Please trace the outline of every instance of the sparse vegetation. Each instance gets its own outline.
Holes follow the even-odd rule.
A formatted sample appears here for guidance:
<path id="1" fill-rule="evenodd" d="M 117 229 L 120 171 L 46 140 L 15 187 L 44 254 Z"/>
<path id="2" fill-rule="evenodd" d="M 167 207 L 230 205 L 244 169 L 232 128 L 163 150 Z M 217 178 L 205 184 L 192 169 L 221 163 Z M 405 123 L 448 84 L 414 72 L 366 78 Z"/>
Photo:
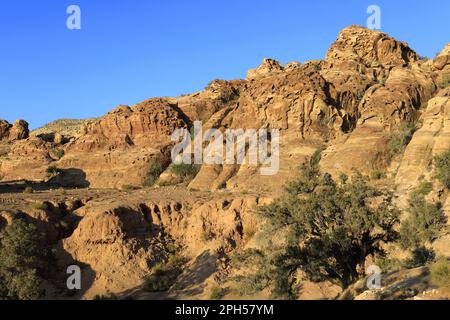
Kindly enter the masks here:
<path id="1" fill-rule="evenodd" d="M 48 203 L 44 202 L 34 202 L 30 204 L 30 207 L 37 210 L 43 210 L 45 211 L 49 209 L 49 207 Z"/>
<path id="2" fill-rule="evenodd" d="M 140 187 L 132 185 L 129 185 L 125 184 L 127 185 L 122 185 L 121 190 L 127 192 L 137 190 L 141 189 L 140 188 Z"/>
<path id="3" fill-rule="evenodd" d="M 162 165 L 158 162 L 155 162 L 151 164 L 148 170 L 147 175 L 144 182 L 144 186 L 151 187 L 149 186 L 153 186 L 159 177 L 164 171 L 164 169 Z"/>
<path id="4" fill-rule="evenodd" d="M 188 182 L 194 178 L 198 173 L 200 169 L 200 165 L 192 164 L 188 164 L 182 163 L 180 164 L 175 164 L 171 166 L 171 172 L 172 172 L 177 176 L 183 180 L 183 182 Z"/>
<path id="5" fill-rule="evenodd" d="M 50 166 L 48 167 L 47 167 L 46 171 L 46 175 L 49 176 L 55 176 L 61 173 L 61 170 L 55 166 Z"/>
<path id="6" fill-rule="evenodd" d="M 253 238 L 257 231 L 255 227 L 256 226 L 247 226 L 243 231 L 243 237 L 244 241 L 248 241 Z"/>
<path id="7" fill-rule="evenodd" d="M 435 177 L 448 189 L 450 189 L 450 150 L 447 151 L 439 155 L 434 158 L 434 166 L 436 174 Z"/>
<path id="8" fill-rule="evenodd" d="M 53 152 L 53 153 L 57 159 L 60 159 L 64 157 L 65 153 L 66 152 L 62 149 L 55 149 Z"/>
<path id="9" fill-rule="evenodd" d="M 214 234 L 211 230 L 207 229 L 209 230 L 203 230 L 202 235 L 202 239 L 204 242 L 208 242 L 214 239 Z"/>
<path id="10" fill-rule="evenodd" d="M 386 173 L 380 170 L 376 169 L 371 172 L 370 176 L 372 180 L 378 180 L 382 179 L 386 177 Z"/>
<path id="11" fill-rule="evenodd" d="M 171 254 L 166 264 L 158 264 L 154 266 L 152 270 L 152 274 L 145 278 L 143 287 L 145 291 L 152 292 L 161 292 L 169 290 L 174 284 L 176 280 L 182 271 L 182 266 L 186 263 L 186 259 L 176 254 Z"/>
<path id="12" fill-rule="evenodd" d="M 285 195 L 270 205 L 259 209 L 259 215 L 266 220 L 264 231 L 264 242 L 259 249 L 246 250 L 235 257 L 234 264 L 246 274 L 236 277 L 240 284 L 240 291 L 244 294 L 249 294 L 268 288 L 275 297 L 295 298 L 297 291 L 297 270 L 302 270 L 310 281 L 328 280 L 345 288 L 360 278 L 364 272 L 364 261 L 368 255 L 383 252 L 383 244 L 395 241 L 398 235 L 395 229 L 399 222 L 399 211 L 393 206 L 391 194 L 384 193 L 369 185 L 361 174 L 355 174 L 350 183 L 337 184 L 329 174 L 321 174 L 318 167 L 310 163 L 302 166 L 299 176 L 296 180 L 288 184 Z M 374 198 L 378 199 L 378 205 L 374 205 Z"/>
<path id="13" fill-rule="evenodd" d="M 23 190 L 23 193 L 27 194 L 31 194 L 34 193 L 34 189 L 32 187 L 28 186 Z"/>
<path id="14" fill-rule="evenodd" d="M 442 78 L 437 84 L 440 89 L 443 89 L 449 86 L 450 84 L 450 76 L 446 76 Z"/>
<path id="15" fill-rule="evenodd" d="M 218 286 L 215 286 L 211 289 L 210 300 L 220 300 L 224 298 L 225 294 L 225 290 L 222 288 Z"/>
<path id="16" fill-rule="evenodd" d="M 433 250 L 423 247 L 413 249 L 411 258 L 406 261 L 405 266 L 405 267 L 410 268 L 414 268 L 422 266 L 435 261 L 436 256 Z"/>
<path id="17" fill-rule="evenodd" d="M 403 262 L 398 259 L 389 258 L 383 257 L 377 257 L 376 261 L 376 265 L 380 267 L 384 273 L 386 273 L 400 270 L 403 266 L 402 267 L 402 263 Z"/>
<path id="18" fill-rule="evenodd" d="M 431 278 L 431 282 L 436 286 L 448 289 L 450 289 L 450 265 L 449 261 L 445 258 L 442 258 L 432 266 L 430 271 L 432 272 L 430 274 Z"/>
<path id="19" fill-rule="evenodd" d="M 398 155 L 403 153 L 405 149 L 412 139 L 413 136 L 417 129 L 416 124 L 402 124 L 397 132 L 392 134 L 389 140 L 388 145 L 389 152 L 391 157 Z"/>

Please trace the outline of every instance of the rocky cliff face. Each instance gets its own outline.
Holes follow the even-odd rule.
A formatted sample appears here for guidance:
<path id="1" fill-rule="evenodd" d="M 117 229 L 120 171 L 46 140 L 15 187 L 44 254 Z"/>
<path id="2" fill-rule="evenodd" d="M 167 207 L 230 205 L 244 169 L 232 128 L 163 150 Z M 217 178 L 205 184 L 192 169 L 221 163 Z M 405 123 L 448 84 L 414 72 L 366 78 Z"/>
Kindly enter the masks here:
<path id="1" fill-rule="evenodd" d="M 400 206 L 404 205 L 408 195 L 423 177 L 433 179 L 431 163 L 434 155 L 450 149 L 450 48 L 449 44 L 434 60 L 423 61 L 407 44 L 382 33 L 351 25 L 342 31 L 329 49 L 324 60 L 290 63 L 284 66 L 272 59 L 265 59 L 260 66 L 249 71 L 246 80 L 213 80 L 203 91 L 178 97 L 149 99 L 134 106 L 119 106 L 100 118 L 77 124 L 76 134 L 47 130 L 29 137 L 28 126 L 23 120 L 12 125 L 0 120 L 0 189 L 28 180 L 41 188 L 43 194 L 30 195 L 31 199 L 54 195 L 49 189 L 61 187 L 111 189 L 106 191 L 84 189 L 86 194 L 70 204 L 55 202 L 44 208 L 30 210 L 30 199 L 22 195 L 0 197 L 0 227 L 9 223 L 20 214 L 24 214 L 47 230 L 50 242 L 57 243 L 62 264 L 82 263 L 91 276 L 85 281 L 89 290 L 83 293 L 87 297 L 110 292 L 120 293 L 139 286 L 155 264 L 168 259 L 168 244 L 173 241 L 183 244 L 185 254 L 191 259 L 182 277 L 182 283 L 200 296 L 207 286 L 224 280 L 230 272 L 229 255 L 234 249 L 252 245 L 251 236 L 258 228 L 258 222 L 253 213 L 257 206 L 268 203 L 281 192 L 283 185 L 291 179 L 297 167 L 318 149 L 322 149 L 321 169 L 332 174 L 350 173 L 355 169 L 367 175 L 376 169 L 385 171 L 395 188 Z M 241 165 L 202 165 L 194 179 L 187 185 L 137 190 L 126 193 L 116 190 L 126 185 L 140 187 L 144 184 L 152 163 L 159 163 L 165 170 L 170 163 L 171 135 L 178 128 L 192 129 L 193 123 L 198 120 L 203 122 L 203 129 L 280 129 L 280 170 L 276 176 L 261 176 L 260 167 L 245 163 Z M 388 156 L 389 138 L 404 126 L 416 125 L 417 129 L 402 155 Z M 436 187 L 435 193 L 448 215 L 450 203 L 446 193 Z M 449 237 L 444 237 L 434 244 L 439 253 L 448 255 Z M 206 268 L 206 277 L 197 277 L 200 267 Z M 57 225 L 62 216 L 71 227 Z M 49 173 L 48 167 L 57 167 L 58 174 Z M 324 291 L 336 293 L 334 289 L 324 285 Z"/>

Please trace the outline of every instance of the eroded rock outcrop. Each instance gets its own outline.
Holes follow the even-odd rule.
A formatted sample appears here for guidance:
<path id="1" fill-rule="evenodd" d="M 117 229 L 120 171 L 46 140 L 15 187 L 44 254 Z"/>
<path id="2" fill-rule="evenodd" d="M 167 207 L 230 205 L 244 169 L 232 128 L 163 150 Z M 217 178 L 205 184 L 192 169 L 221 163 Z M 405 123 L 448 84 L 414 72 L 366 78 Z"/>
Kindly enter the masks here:
<path id="1" fill-rule="evenodd" d="M 4 120 L 0 120 L 0 141 L 5 141 L 12 142 L 10 141 L 22 140 L 28 138 L 29 134 L 28 124 L 27 122 L 23 120 L 19 120 L 15 121 L 13 125 L 9 124 L 8 122 Z"/>

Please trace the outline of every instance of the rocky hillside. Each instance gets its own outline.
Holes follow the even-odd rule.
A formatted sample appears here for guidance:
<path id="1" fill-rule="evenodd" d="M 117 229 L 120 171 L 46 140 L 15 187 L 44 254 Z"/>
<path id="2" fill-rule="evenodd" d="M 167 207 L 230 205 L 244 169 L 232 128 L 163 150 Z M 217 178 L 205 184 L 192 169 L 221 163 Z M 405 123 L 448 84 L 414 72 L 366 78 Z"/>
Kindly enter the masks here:
<path id="1" fill-rule="evenodd" d="M 82 133 L 82 129 L 84 125 L 94 121 L 94 119 L 60 119 L 51 122 L 29 133 L 33 136 L 50 135 L 54 134 L 58 134 L 62 135 L 66 137 L 71 137 L 78 138 Z"/>
<path id="2" fill-rule="evenodd" d="M 450 215 L 450 197 L 444 187 L 434 180 L 433 157 L 450 149 L 450 45 L 432 60 L 421 59 L 408 45 L 383 33 L 356 26 L 342 30 L 322 61 L 290 62 L 284 66 L 272 59 L 265 59 L 260 66 L 249 71 L 246 80 L 213 80 L 203 91 L 178 97 L 149 99 L 133 106 L 119 106 L 100 118 L 83 121 L 57 121 L 29 134 L 27 122 L 21 120 L 12 125 L 3 120 L 0 124 L 0 225 L 6 226 L 23 214 L 47 232 L 50 243 L 58 249 L 59 268 L 75 262 L 82 264 L 88 277 L 84 278 L 83 289 L 76 297 L 90 298 L 111 293 L 142 298 L 207 298 L 213 288 L 230 282 L 233 271 L 230 261 L 233 252 L 253 245 L 253 236 L 261 227 L 255 212 L 257 207 L 269 203 L 281 194 L 283 185 L 292 179 L 298 167 L 318 150 L 322 151 L 320 169 L 337 177 L 343 173 L 350 175 L 356 170 L 372 178 L 373 183 L 394 192 L 399 208 L 405 208 L 409 194 L 424 180 L 435 181 L 429 201 L 442 202 L 446 215 Z M 169 136 L 179 127 L 191 130 L 195 121 L 203 121 L 203 129 L 280 129 L 280 170 L 276 176 L 260 176 L 259 165 L 201 165 L 182 175 L 171 163 L 170 155 L 173 144 Z M 160 294 L 145 293 L 140 286 L 156 265 L 170 260 L 175 252 L 188 260 L 180 268 L 174 261 L 172 269 L 181 268 L 174 285 Z M 329 283 L 307 283 L 300 298 L 335 298 L 341 291 Z M 450 256 L 450 237 L 444 235 L 433 244 L 438 255 Z M 60 284 L 52 287 L 53 294 L 64 292 Z M 38 192 L 27 194 L 20 193 L 27 186 Z M 61 279 L 50 279 L 51 284 Z M 399 139 L 400 146 L 393 145 Z M 399 256 L 405 253 L 394 251 Z"/>

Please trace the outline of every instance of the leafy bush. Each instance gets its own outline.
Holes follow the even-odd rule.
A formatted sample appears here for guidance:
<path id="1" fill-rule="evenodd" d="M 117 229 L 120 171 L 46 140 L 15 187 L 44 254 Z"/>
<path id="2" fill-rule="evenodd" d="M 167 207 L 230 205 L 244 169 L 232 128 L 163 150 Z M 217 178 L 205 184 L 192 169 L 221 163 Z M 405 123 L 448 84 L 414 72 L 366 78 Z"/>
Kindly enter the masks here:
<path id="1" fill-rule="evenodd" d="M 39 274 L 45 270 L 50 259 L 50 253 L 44 245 L 43 247 L 44 240 L 42 236 L 34 225 L 28 223 L 23 220 L 17 220 L 5 228 L 0 234 L 0 299 L 15 300 L 31 300 L 40 298 L 42 294 L 40 287 L 41 280 Z"/>
<path id="2" fill-rule="evenodd" d="M 143 290 L 150 292 L 161 292 L 169 290 L 171 288 L 182 271 L 182 267 L 186 262 L 185 258 L 176 254 L 171 254 L 166 264 L 156 264 L 152 270 L 152 274 L 146 277 L 144 281 Z"/>
<path id="3" fill-rule="evenodd" d="M 145 279 L 144 286 L 144 290 L 148 292 L 161 292 L 169 290 L 172 285 L 173 285 L 173 281 L 172 278 L 167 275 L 163 274 L 154 274 L 149 276 Z"/>
<path id="4" fill-rule="evenodd" d="M 383 272 L 386 273 L 400 270 L 402 267 L 402 263 L 400 260 L 396 259 L 391 259 L 383 257 L 378 257 L 376 260 L 376 265 L 380 267 Z"/>
<path id="5" fill-rule="evenodd" d="M 434 165 L 436 173 L 435 177 L 443 184 L 447 187 L 446 188 L 450 189 L 450 150 L 439 155 L 434 158 Z"/>
<path id="6" fill-rule="evenodd" d="M 411 259 L 407 260 L 405 266 L 408 268 L 414 268 L 418 267 L 423 266 L 434 261 L 436 257 L 434 251 L 430 249 L 423 247 L 419 248 L 417 248 L 412 251 L 412 255 Z"/>
<path id="7" fill-rule="evenodd" d="M 402 222 L 400 230 L 400 242 L 403 248 L 417 249 L 423 247 L 427 244 L 432 242 L 438 238 L 446 225 L 446 218 L 440 204 L 434 204 L 426 202 L 424 195 L 419 193 L 416 191 L 411 194 L 409 201 L 409 217 Z"/>
<path id="8" fill-rule="evenodd" d="M 438 262 L 431 267 L 431 274 L 430 272 L 431 280 L 432 284 L 433 284 L 439 287 L 450 289 L 450 265 L 449 261 L 445 258 L 441 258 Z"/>
<path id="9" fill-rule="evenodd" d="M 188 164 L 183 163 L 179 164 L 175 164 L 171 167 L 171 171 L 177 176 L 183 179 L 184 183 L 185 182 L 192 180 L 198 173 L 200 169 L 200 166 L 195 164 Z"/>
<path id="10" fill-rule="evenodd" d="M 154 184 L 162 173 L 164 172 L 164 169 L 162 165 L 158 162 L 155 162 L 151 164 L 148 170 L 147 175 L 144 182 L 144 186 L 153 186 Z"/>
<path id="11" fill-rule="evenodd" d="M 437 84 L 440 89 L 443 89 L 449 86 L 450 84 L 450 76 L 447 76 L 442 79 L 442 80 L 437 83 L 439 84 Z"/>
<path id="12" fill-rule="evenodd" d="M 379 180 L 386 177 L 386 176 L 385 172 L 384 172 L 380 170 L 376 169 L 372 171 L 370 175 L 371 177 L 371 179 L 375 180 Z"/>
<path id="13" fill-rule="evenodd" d="M 422 181 L 418 187 L 415 191 L 416 194 L 419 195 L 425 196 L 429 194 L 433 189 L 433 186 L 431 182 L 426 181 Z"/>
<path id="14" fill-rule="evenodd" d="M 54 176 L 59 174 L 60 172 L 61 174 L 61 170 L 59 169 L 55 166 L 48 166 L 46 170 L 46 174 L 49 176 Z"/>
<path id="15" fill-rule="evenodd" d="M 35 202 L 30 204 L 30 207 L 37 210 L 43 210 L 45 211 L 49 209 L 49 204 L 46 202 Z"/>
<path id="16" fill-rule="evenodd" d="M 302 167 L 298 178 L 289 184 L 284 195 L 270 205 L 260 208 L 259 215 L 267 221 L 263 230 L 265 242 L 261 244 L 262 249 L 249 249 L 235 256 L 234 264 L 246 273 L 236 278 L 241 284 L 241 292 L 247 294 L 268 288 L 274 296 L 294 298 L 296 294 L 296 274 L 299 269 L 303 271 L 310 281 L 321 281 L 328 280 L 345 288 L 360 278 L 364 272 L 363 268 L 366 257 L 373 254 L 383 252 L 383 244 L 395 241 L 398 235 L 395 228 L 399 222 L 399 211 L 393 206 L 391 194 L 385 194 L 373 187 L 369 186 L 361 174 L 356 174 L 349 183 L 337 184 L 328 173 L 321 174 L 316 166 L 307 164 Z M 375 206 L 372 200 L 376 197 L 384 200 Z"/>
<path id="17" fill-rule="evenodd" d="M 225 290 L 223 288 L 216 286 L 215 286 L 211 289 L 210 300 L 222 300 L 225 295 Z"/>
<path id="18" fill-rule="evenodd" d="M 392 134 L 388 142 L 388 147 L 390 155 L 393 156 L 403 153 L 406 147 L 410 142 L 417 128 L 415 124 L 402 124 L 399 129 L 396 133 Z"/>

